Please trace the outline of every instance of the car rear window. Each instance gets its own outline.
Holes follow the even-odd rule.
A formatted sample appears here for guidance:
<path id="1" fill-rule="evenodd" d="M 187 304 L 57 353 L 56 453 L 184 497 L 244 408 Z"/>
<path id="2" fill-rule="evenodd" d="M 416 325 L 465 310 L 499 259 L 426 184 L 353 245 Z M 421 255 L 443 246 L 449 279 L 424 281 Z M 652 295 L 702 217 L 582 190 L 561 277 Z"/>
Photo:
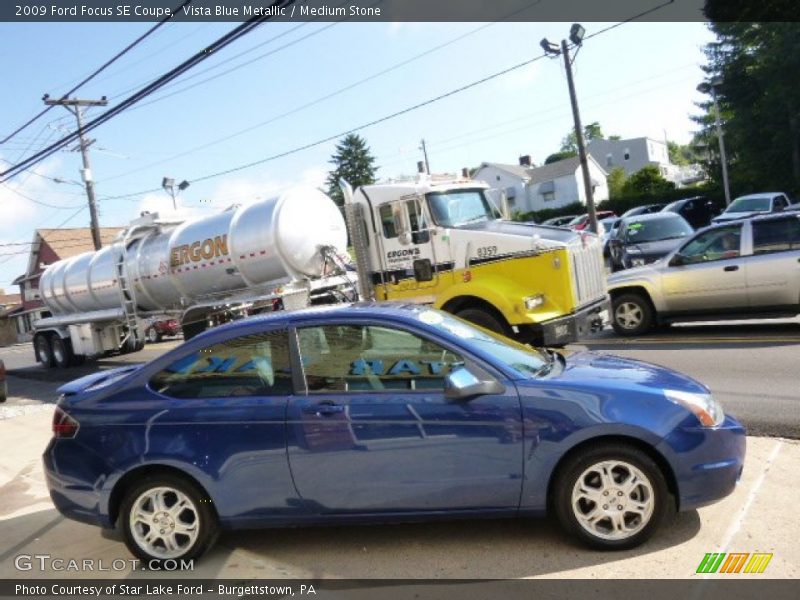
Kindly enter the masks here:
<path id="1" fill-rule="evenodd" d="M 754 249 L 754 254 L 762 254 L 786 251 L 800 249 L 800 219 L 793 217 L 781 219 L 772 219 L 753 223 Z"/>

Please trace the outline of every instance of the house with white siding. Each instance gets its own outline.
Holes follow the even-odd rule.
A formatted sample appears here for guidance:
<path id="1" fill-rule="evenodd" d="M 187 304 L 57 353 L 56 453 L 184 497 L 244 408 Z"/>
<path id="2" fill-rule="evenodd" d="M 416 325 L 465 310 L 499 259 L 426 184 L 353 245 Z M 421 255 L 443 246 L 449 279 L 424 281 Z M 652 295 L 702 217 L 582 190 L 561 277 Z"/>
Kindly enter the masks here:
<path id="1" fill-rule="evenodd" d="M 483 162 L 473 175 L 473 179 L 485 182 L 492 188 L 499 190 L 505 194 L 511 211 L 527 212 L 560 207 L 578 202 L 585 204 L 586 200 L 582 173 L 578 156 L 569 158 L 538 167 L 531 166 L 530 156 L 521 156 L 518 165 Z M 590 155 L 588 161 L 594 199 L 598 203 L 608 198 L 607 173 Z"/>

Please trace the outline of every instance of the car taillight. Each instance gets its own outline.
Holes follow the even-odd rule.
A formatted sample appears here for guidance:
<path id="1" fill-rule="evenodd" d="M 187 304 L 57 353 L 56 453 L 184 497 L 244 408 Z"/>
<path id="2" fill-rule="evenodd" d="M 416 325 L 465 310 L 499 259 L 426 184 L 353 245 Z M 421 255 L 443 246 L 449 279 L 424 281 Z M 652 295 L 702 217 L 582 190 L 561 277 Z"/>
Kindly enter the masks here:
<path id="1" fill-rule="evenodd" d="M 74 438 L 79 428 L 79 423 L 62 409 L 57 407 L 54 414 L 52 426 L 54 437 L 59 438 Z"/>

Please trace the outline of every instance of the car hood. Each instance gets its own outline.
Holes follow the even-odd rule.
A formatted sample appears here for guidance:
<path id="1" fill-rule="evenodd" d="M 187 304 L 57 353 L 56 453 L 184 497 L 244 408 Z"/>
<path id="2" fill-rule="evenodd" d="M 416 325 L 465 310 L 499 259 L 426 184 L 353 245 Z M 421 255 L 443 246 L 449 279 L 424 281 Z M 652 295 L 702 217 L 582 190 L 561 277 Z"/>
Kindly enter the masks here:
<path id="1" fill-rule="evenodd" d="M 607 280 L 607 285 L 609 289 L 634 282 L 640 283 L 643 281 L 647 281 L 655 283 L 660 281 L 661 271 L 665 263 L 663 257 L 653 262 L 642 266 L 629 268 L 608 275 Z"/>
<path id="2" fill-rule="evenodd" d="M 554 382 L 592 389 L 605 388 L 658 392 L 666 389 L 697 393 L 709 393 L 707 388 L 690 377 L 663 367 L 641 361 L 588 351 L 565 356 L 566 363 L 562 372 L 547 379 Z"/>
<path id="3" fill-rule="evenodd" d="M 131 374 L 141 369 L 142 365 L 131 365 L 128 366 L 105 370 L 82 377 L 69 382 L 58 388 L 57 392 L 66 396 L 72 396 L 91 388 L 93 392 L 117 382 L 127 377 Z"/>
<path id="4" fill-rule="evenodd" d="M 664 255 L 671 251 L 684 241 L 687 238 L 678 238 L 641 243 L 629 244 L 625 246 L 625 251 L 633 255 L 635 254 L 656 255 Z"/>
<path id="5" fill-rule="evenodd" d="M 770 213 L 767 211 L 747 211 L 745 212 L 723 213 L 712 219 L 712 222 L 717 223 L 738 220 L 744 219 L 750 217 L 757 215 Z"/>

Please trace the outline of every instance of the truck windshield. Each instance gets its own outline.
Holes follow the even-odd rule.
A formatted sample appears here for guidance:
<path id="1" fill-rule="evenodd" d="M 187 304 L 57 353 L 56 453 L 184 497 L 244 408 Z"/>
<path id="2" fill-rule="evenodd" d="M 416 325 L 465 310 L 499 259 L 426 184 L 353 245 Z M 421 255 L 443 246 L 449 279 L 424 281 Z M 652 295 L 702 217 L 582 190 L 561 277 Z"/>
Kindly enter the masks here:
<path id="1" fill-rule="evenodd" d="M 427 195 L 432 215 L 437 225 L 444 227 L 459 227 L 469 224 L 494 220 L 499 217 L 496 211 L 485 196 L 482 190 L 460 190 L 447 192 L 434 192 Z"/>

